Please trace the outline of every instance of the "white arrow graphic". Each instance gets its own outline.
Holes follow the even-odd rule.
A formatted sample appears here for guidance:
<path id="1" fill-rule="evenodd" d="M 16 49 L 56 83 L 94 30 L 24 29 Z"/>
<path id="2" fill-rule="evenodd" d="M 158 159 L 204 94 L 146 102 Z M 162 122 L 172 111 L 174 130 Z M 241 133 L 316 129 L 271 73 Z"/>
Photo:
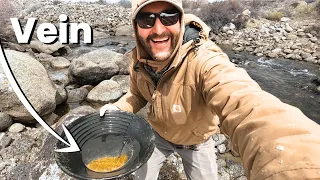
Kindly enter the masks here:
<path id="1" fill-rule="evenodd" d="M 12 88 L 22 103 L 34 118 L 50 133 L 59 140 L 65 144 L 69 146 L 70 147 L 54 150 L 57 152 L 76 152 L 81 150 L 68 130 L 64 125 L 62 125 L 64 132 L 69 142 L 70 143 L 67 142 L 56 133 L 39 115 L 29 101 L 18 84 L 16 80 L 13 75 L 12 71 L 5 56 L 4 51 L 1 43 L 0 59 L 3 69 L 8 80 Z"/>

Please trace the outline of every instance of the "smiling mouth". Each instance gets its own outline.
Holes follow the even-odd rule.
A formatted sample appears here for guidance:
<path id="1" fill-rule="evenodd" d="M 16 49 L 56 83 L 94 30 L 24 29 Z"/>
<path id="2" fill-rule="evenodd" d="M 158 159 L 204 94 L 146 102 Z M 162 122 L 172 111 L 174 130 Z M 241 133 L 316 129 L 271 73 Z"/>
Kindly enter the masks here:
<path id="1" fill-rule="evenodd" d="M 150 40 L 154 43 L 164 43 L 169 41 L 169 37 L 162 39 L 152 39 Z"/>

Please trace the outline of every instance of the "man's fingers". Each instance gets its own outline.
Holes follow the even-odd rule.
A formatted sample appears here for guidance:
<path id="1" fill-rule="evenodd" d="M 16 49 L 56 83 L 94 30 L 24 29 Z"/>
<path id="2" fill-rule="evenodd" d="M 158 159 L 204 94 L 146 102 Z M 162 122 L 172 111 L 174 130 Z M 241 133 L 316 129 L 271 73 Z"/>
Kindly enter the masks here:
<path id="1" fill-rule="evenodd" d="M 105 112 L 105 111 L 110 110 L 118 110 L 120 109 L 115 106 L 110 104 L 108 104 L 104 105 L 104 106 L 100 108 L 100 117 L 104 116 Z"/>

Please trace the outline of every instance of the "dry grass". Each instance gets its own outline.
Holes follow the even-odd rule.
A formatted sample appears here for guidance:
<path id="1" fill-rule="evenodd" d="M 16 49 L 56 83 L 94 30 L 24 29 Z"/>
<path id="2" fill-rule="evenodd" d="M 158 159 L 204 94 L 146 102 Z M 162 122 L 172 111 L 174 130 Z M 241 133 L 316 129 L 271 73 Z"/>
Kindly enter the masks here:
<path id="1" fill-rule="evenodd" d="M 284 13 L 283 12 L 275 11 L 270 11 L 266 13 L 264 17 L 269 20 L 274 21 L 280 21 L 282 17 L 283 18 L 284 17 Z"/>
<path id="2" fill-rule="evenodd" d="M 219 2 L 212 3 L 206 4 L 201 7 L 201 11 L 197 11 L 196 14 L 205 22 L 211 27 L 213 32 L 216 33 L 220 30 L 221 26 L 222 27 L 228 23 L 232 22 L 237 16 L 238 14 L 242 13 L 243 9 L 241 7 L 236 1 L 228 0 L 227 1 Z"/>

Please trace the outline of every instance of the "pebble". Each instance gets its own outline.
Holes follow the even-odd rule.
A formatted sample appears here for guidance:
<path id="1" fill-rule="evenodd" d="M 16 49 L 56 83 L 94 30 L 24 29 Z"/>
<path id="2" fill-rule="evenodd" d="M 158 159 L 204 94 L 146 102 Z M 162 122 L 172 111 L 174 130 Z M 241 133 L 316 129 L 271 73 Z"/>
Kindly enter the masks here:
<path id="1" fill-rule="evenodd" d="M 226 152 L 226 146 L 223 144 L 221 144 L 217 146 L 217 150 L 218 149 L 220 154 L 222 154 Z"/>
<path id="2" fill-rule="evenodd" d="M 283 146 L 279 145 L 275 148 L 280 151 L 284 151 L 285 148 Z"/>
<path id="3" fill-rule="evenodd" d="M 23 124 L 19 123 L 15 123 L 9 127 L 8 131 L 11 132 L 15 133 L 22 132 L 25 128 L 25 126 Z"/>

